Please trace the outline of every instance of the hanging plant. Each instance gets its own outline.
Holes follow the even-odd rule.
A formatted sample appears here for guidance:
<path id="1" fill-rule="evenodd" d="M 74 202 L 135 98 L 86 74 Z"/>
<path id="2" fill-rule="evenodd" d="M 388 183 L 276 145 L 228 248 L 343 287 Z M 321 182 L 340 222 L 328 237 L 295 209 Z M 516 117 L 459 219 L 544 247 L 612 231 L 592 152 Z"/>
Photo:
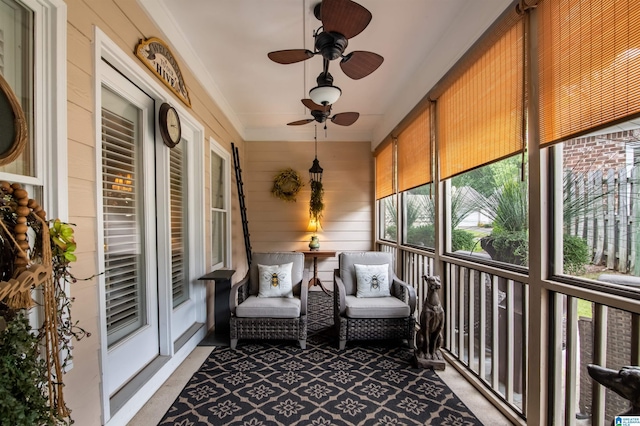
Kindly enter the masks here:
<path id="1" fill-rule="evenodd" d="M 311 194 L 309 208 L 309 213 L 311 218 L 315 219 L 318 224 L 322 217 L 324 208 L 323 196 L 324 194 L 323 185 L 321 181 L 310 180 Z"/>
<path id="2" fill-rule="evenodd" d="M 3 348 L 14 348 L 8 352 L 0 352 L 0 363 L 9 370 L 2 370 L 2 376 L 12 377 L 16 374 L 26 380 L 15 383 L 22 388 L 9 387 L 8 381 L 0 381 L 0 400 L 5 400 L 8 394 L 14 395 L 10 405 L 0 405 L 0 419 L 24 419 L 24 413 L 29 413 L 28 421 L 10 424 L 71 424 L 70 411 L 64 402 L 62 377 L 67 363 L 71 358 L 72 341 L 91 335 L 71 320 L 70 308 L 72 301 L 66 294 L 65 284 L 77 281 L 69 271 L 71 262 L 76 260 L 74 253 L 76 246 L 71 226 L 58 220 L 47 222 L 45 210 L 34 200 L 29 198 L 26 190 L 16 183 L 0 182 L 0 342 Z M 32 291 L 42 292 L 43 323 L 38 334 L 32 333 L 30 326 L 24 319 L 27 311 L 33 304 Z M 26 334 L 33 336 L 33 342 L 25 339 Z"/>
<path id="3" fill-rule="evenodd" d="M 300 190 L 304 185 L 298 172 L 288 167 L 287 169 L 280 171 L 274 178 L 273 186 L 271 191 L 274 196 L 286 201 L 296 201 L 296 196 Z"/>

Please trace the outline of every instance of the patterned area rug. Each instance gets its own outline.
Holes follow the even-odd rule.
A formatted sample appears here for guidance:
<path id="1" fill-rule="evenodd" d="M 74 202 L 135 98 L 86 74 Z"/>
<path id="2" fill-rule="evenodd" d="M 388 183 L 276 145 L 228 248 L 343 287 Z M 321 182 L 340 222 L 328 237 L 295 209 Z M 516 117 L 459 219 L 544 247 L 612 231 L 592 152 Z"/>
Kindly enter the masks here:
<path id="1" fill-rule="evenodd" d="M 236 351 L 226 348 L 216 348 L 190 380 L 163 418 L 159 425 L 236 425 L 240 426 L 303 425 L 345 426 L 350 425 L 482 425 L 469 410 L 432 370 L 416 369 L 411 366 L 412 350 L 385 342 L 348 342 L 345 351 L 337 351 L 337 342 L 332 339 L 332 299 L 321 292 L 310 292 L 309 335 L 306 350 L 300 350 L 296 341 L 240 341 Z"/>

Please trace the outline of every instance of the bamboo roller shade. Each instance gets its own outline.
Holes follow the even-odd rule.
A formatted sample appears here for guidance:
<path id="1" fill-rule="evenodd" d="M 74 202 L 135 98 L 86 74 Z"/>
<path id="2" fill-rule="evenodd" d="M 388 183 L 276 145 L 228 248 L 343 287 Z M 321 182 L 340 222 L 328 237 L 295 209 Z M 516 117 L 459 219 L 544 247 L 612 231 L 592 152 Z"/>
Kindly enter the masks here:
<path id="1" fill-rule="evenodd" d="M 437 101 L 438 146 L 440 157 L 440 178 L 444 179 L 509 156 L 524 149 L 524 24 L 522 18 L 514 23 L 473 63 L 454 81 L 444 91 Z"/>
<path id="2" fill-rule="evenodd" d="M 393 143 L 386 143 L 380 150 L 376 152 L 375 159 L 375 170 L 376 174 L 375 179 L 375 195 L 376 199 L 381 199 L 394 193 L 393 178 L 393 172 L 394 168 L 393 159 Z"/>
<path id="3" fill-rule="evenodd" d="M 540 98 L 540 129 L 541 145 L 549 144 L 569 139 L 589 130 L 607 126 L 640 112 L 640 2 L 628 0 L 545 0 L 538 6 L 539 22 L 538 26 Z"/>
<path id="4" fill-rule="evenodd" d="M 431 161 L 430 122 L 430 108 L 427 107 L 413 120 L 409 124 L 399 135 L 397 141 L 397 157 L 398 191 L 403 191 L 432 182 Z"/>

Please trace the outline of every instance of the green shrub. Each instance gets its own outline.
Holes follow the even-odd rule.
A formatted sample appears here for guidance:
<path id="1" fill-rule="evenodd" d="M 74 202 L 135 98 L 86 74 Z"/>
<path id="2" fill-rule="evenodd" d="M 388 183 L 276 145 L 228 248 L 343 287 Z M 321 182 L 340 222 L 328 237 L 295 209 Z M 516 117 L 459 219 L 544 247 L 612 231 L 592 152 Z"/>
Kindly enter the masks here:
<path id="1" fill-rule="evenodd" d="M 585 240 L 579 237 L 566 234 L 563 237 L 563 271 L 565 274 L 578 275 L 585 273 L 585 267 L 590 261 L 589 249 Z"/>
<path id="2" fill-rule="evenodd" d="M 407 238 L 406 243 L 413 245 L 424 247 L 429 247 L 433 248 L 435 245 L 435 240 L 434 227 L 431 223 L 431 225 L 415 226 L 410 228 L 407 232 Z"/>
<path id="3" fill-rule="evenodd" d="M 384 237 L 382 238 L 388 240 L 397 241 L 397 229 L 396 225 L 390 225 L 386 228 Z"/>
<path id="4" fill-rule="evenodd" d="M 459 250 L 472 251 L 476 243 L 475 241 L 474 234 L 468 231 L 461 229 L 454 229 L 452 233 L 452 251 L 454 252 Z"/>
<path id="5" fill-rule="evenodd" d="M 435 240 L 434 225 L 422 225 L 424 226 L 413 227 L 408 230 L 406 243 L 422 247 L 435 247 Z M 474 234 L 468 231 L 460 229 L 454 229 L 452 233 L 452 251 L 456 251 L 460 250 L 471 251 L 474 249 L 475 243 Z"/>

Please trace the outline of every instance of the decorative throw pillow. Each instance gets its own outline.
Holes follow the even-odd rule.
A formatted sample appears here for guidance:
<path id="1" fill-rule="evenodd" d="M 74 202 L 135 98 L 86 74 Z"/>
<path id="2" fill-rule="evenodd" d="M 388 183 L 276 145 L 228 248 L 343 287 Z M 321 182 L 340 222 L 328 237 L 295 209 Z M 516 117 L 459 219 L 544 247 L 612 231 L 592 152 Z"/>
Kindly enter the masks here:
<path id="1" fill-rule="evenodd" d="M 262 265 L 258 264 L 259 282 L 259 290 L 258 297 L 280 297 L 293 298 L 292 281 L 292 269 L 293 263 L 286 263 L 288 264 L 274 265 Z"/>
<path id="2" fill-rule="evenodd" d="M 385 297 L 390 296 L 389 269 L 389 264 L 369 265 L 354 264 L 356 275 L 356 288 L 357 290 L 356 297 Z"/>

